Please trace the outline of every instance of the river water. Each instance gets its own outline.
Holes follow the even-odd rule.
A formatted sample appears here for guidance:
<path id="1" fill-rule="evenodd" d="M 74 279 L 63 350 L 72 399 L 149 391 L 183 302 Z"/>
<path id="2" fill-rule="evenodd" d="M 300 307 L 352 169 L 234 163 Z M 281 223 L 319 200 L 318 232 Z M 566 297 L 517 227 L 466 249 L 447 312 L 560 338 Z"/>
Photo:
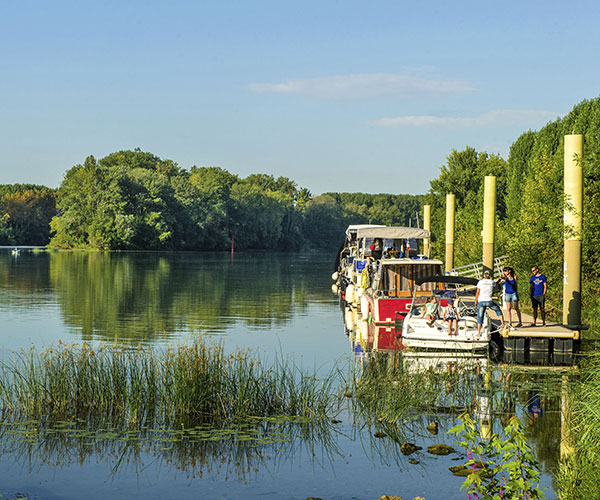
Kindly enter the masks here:
<path id="1" fill-rule="evenodd" d="M 320 373 L 368 364 L 369 345 L 357 350 L 337 297 L 331 290 L 334 255 L 323 253 L 150 253 L 24 252 L 14 257 L 7 249 L 0 252 L 0 356 L 6 363 L 20 351 L 34 346 L 39 350 L 59 343 L 116 343 L 160 349 L 192 342 L 199 337 L 224 344 L 225 349 L 250 348 L 266 363 L 280 357 L 291 359 L 305 370 Z M 422 451 L 405 458 L 394 440 L 374 438 L 376 428 L 356 420 L 348 410 L 335 416 L 342 421 L 333 429 L 310 436 L 291 430 L 277 443 L 256 449 L 216 441 L 210 446 L 158 448 L 149 438 L 133 446 L 120 435 L 85 443 L 71 432 L 40 443 L 27 439 L 27 424 L 18 433 L 5 422 L 0 429 L 0 495 L 41 499 L 109 498 L 304 499 L 311 496 L 327 499 L 376 499 L 383 495 L 422 496 L 429 500 L 466 498 L 460 488 L 463 478 L 453 476 L 447 469 L 465 459 L 462 453 L 439 457 Z M 560 396 L 545 394 L 539 371 L 524 369 L 512 394 L 513 412 L 519 414 L 544 470 L 541 485 L 546 491 L 546 498 L 554 498 L 551 473 L 556 467 L 560 445 Z M 425 448 L 435 443 L 454 444 L 454 438 L 445 432 L 455 424 L 456 415 L 444 413 L 414 415 L 403 429 L 403 438 Z M 488 414 L 498 428 L 503 401 L 490 398 Z M 434 419 L 440 423 L 440 434 L 433 436 L 423 428 Z M 491 378 L 497 377 L 495 365 L 483 359 Z M 467 377 L 464 384 L 477 383 Z"/>

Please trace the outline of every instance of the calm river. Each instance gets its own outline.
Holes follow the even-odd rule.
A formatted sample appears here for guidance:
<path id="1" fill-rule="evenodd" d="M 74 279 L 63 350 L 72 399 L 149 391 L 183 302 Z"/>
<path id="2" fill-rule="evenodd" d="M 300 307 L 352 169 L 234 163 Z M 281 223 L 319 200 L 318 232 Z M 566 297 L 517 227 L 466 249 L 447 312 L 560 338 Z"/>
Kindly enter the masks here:
<path id="1" fill-rule="evenodd" d="M 117 343 L 161 349 L 194 341 L 198 337 L 222 343 L 228 352 L 240 347 L 253 349 L 265 364 L 282 356 L 311 372 L 323 373 L 333 369 L 347 370 L 369 362 L 356 348 L 338 300 L 331 290 L 334 255 L 323 253 L 235 253 L 147 253 L 24 252 L 15 257 L 6 249 L 0 251 L 0 357 L 7 363 L 17 352 L 34 346 L 40 350 L 58 343 Z M 332 417 L 342 420 L 333 430 L 308 436 L 290 431 L 276 443 L 255 448 L 215 441 L 209 446 L 158 446 L 149 439 L 133 445 L 121 435 L 93 440 L 77 439 L 76 433 L 67 431 L 41 442 L 29 438 L 26 422 L 18 432 L 6 422 L 0 422 L 0 494 L 1 498 L 62 499 L 150 498 L 255 499 L 349 499 L 374 500 L 384 495 L 399 495 L 408 500 L 421 495 L 428 500 L 467 498 L 460 488 L 464 478 L 453 476 L 447 469 L 465 459 L 463 452 L 440 457 L 426 453 L 426 446 L 436 443 L 454 444 L 455 438 L 445 432 L 457 422 L 449 412 L 417 415 L 405 424 L 404 437 L 424 449 L 405 458 L 394 440 L 373 438 L 377 429 L 352 417 L 348 410 Z M 536 370 L 523 369 L 518 384 L 510 389 L 512 411 L 519 415 L 542 466 L 546 499 L 555 498 L 551 483 L 560 444 L 560 395 L 544 392 L 543 376 Z M 506 400 L 492 396 L 486 410 L 496 431 Z M 434 419 L 440 423 L 439 435 L 430 435 L 424 427 Z M 482 360 L 494 379 L 497 364 Z"/>

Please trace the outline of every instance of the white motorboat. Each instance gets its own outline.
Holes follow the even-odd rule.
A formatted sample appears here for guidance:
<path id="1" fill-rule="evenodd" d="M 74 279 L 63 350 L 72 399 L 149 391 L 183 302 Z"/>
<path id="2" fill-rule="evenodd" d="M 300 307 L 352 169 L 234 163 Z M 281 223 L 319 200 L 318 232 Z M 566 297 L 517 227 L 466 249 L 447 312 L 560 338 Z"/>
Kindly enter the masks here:
<path id="1" fill-rule="evenodd" d="M 454 276 L 431 276 L 415 280 L 416 284 L 421 285 L 428 283 L 434 284 L 433 289 L 427 295 L 414 293 L 410 310 L 404 320 L 402 330 L 402 344 L 408 348 L 463 351 L 479 351 L 488 349 L 494 326 L 489 316 L 485 315 L 480 335 L 478 335 L 477 314 L 474 292 L 478 279 Z M 444 321 L 444 308 L 448 306 L 448 299 L 453 299 L 458 316 L 458 328 L 455 334 L 449 335 L 448 322 Z M 425 305 L 429 300 L 433 300 L 437 306 L 436 317 L 432 322 L 424 318 Z"/>

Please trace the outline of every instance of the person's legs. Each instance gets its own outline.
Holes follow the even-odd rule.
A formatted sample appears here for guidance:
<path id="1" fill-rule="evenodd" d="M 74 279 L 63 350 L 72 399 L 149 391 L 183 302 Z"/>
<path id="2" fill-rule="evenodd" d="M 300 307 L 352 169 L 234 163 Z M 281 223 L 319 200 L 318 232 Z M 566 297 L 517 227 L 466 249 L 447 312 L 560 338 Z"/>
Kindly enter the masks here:
<path id="1" fill-rule="evenodd" d="M 513 302 L 510 301 L 506 302 L 508 315 L 508 319 L 509 325 L 512 325 L 512 303 Z"/>
<path id="2" fill-rule="evenodd" d="M 538 310 L 538 304 L 534 297 L 532 297 L 531 300 L 533 312 L 533 321 L 531 326 L 536 326 Z"/>
<path id="3" fill-rule="evenodd" d="M 541 300 L 540 309 L 542 322 L 542 326 L 546 326 L 546 322 L 545 303 L 545 296 L 542 296 Z"/>
<path id="4" fill-rule="evenodd" d="M 477 337 L 481 337 L 481 329 L 482 329 L 484 314 L 485 316 L 486 305 L 480 302 L 478 305 L 477 314 L 477 320 L 478 328 Z"/>
<path id="5" fill-rule="evenodd" d="M 433 327 L 433 324 L 435 319 L 433 315 L 428 314 L 426 315 L 425 316 L 426 322 L 429 327 Z"/>
<path id="6" fill-rule="evenodd" d="M 451 318 L 447 320 L 448 326 L 448 335 L 450 336 L 454 335 L 453 334 L 455 322 L 456 320 Z"/>
<path id="7" fill-rule="evenodd" d="M 517 314 L 518 322 L 517 327 L 522 326 L 522 320 L 521 313 L 518 300 L 514 302 L 514 307 Z"/>
<path id="8" fill-rule="evenodd" d="M 504 329 L 505 325 L 504 317 L 503 316 L 502 311 L 498 305 L 494 302 L 493 301 L 490 307 L 499 317 L 501 321 L 501 328 Z"/>

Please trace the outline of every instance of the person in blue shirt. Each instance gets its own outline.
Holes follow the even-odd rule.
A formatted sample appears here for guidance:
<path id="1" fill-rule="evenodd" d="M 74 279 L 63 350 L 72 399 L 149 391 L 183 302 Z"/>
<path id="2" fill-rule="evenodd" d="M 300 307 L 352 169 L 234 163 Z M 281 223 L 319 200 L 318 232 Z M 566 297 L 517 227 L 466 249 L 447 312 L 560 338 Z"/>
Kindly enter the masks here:
<path id="1" fill-rule="evenodd" d="M 531 326 L 536 326 L 537 320 L 537 314 L 538 308 L 540 309 L 542 322 L 542 326 L 546 326 L 545 316 L 545 297 L 547 289 L 547 280 L 546 276 L 542 274 L 537 266 L 532 266 L 531 271 L 532 275 L 529 281 L 530 283 L 530 294 L 533 311 L 533 322 Z"/>
<path id="2" fill-rule="evenodd" d="M 517 314 L 518 322 L 516 326 L 518 328 L 522 326 L 521 312 L 519 306 L 519 301 L 517 289 L 517 278 L 513 268 L 509 267 L 505 267 L 503 270 L 503 275 L 501 279 L 504 283 L 504 301 L 507 306 L 509 321 L 509 326 L 512 326 L 512 310 L 513 306 Z"/>

